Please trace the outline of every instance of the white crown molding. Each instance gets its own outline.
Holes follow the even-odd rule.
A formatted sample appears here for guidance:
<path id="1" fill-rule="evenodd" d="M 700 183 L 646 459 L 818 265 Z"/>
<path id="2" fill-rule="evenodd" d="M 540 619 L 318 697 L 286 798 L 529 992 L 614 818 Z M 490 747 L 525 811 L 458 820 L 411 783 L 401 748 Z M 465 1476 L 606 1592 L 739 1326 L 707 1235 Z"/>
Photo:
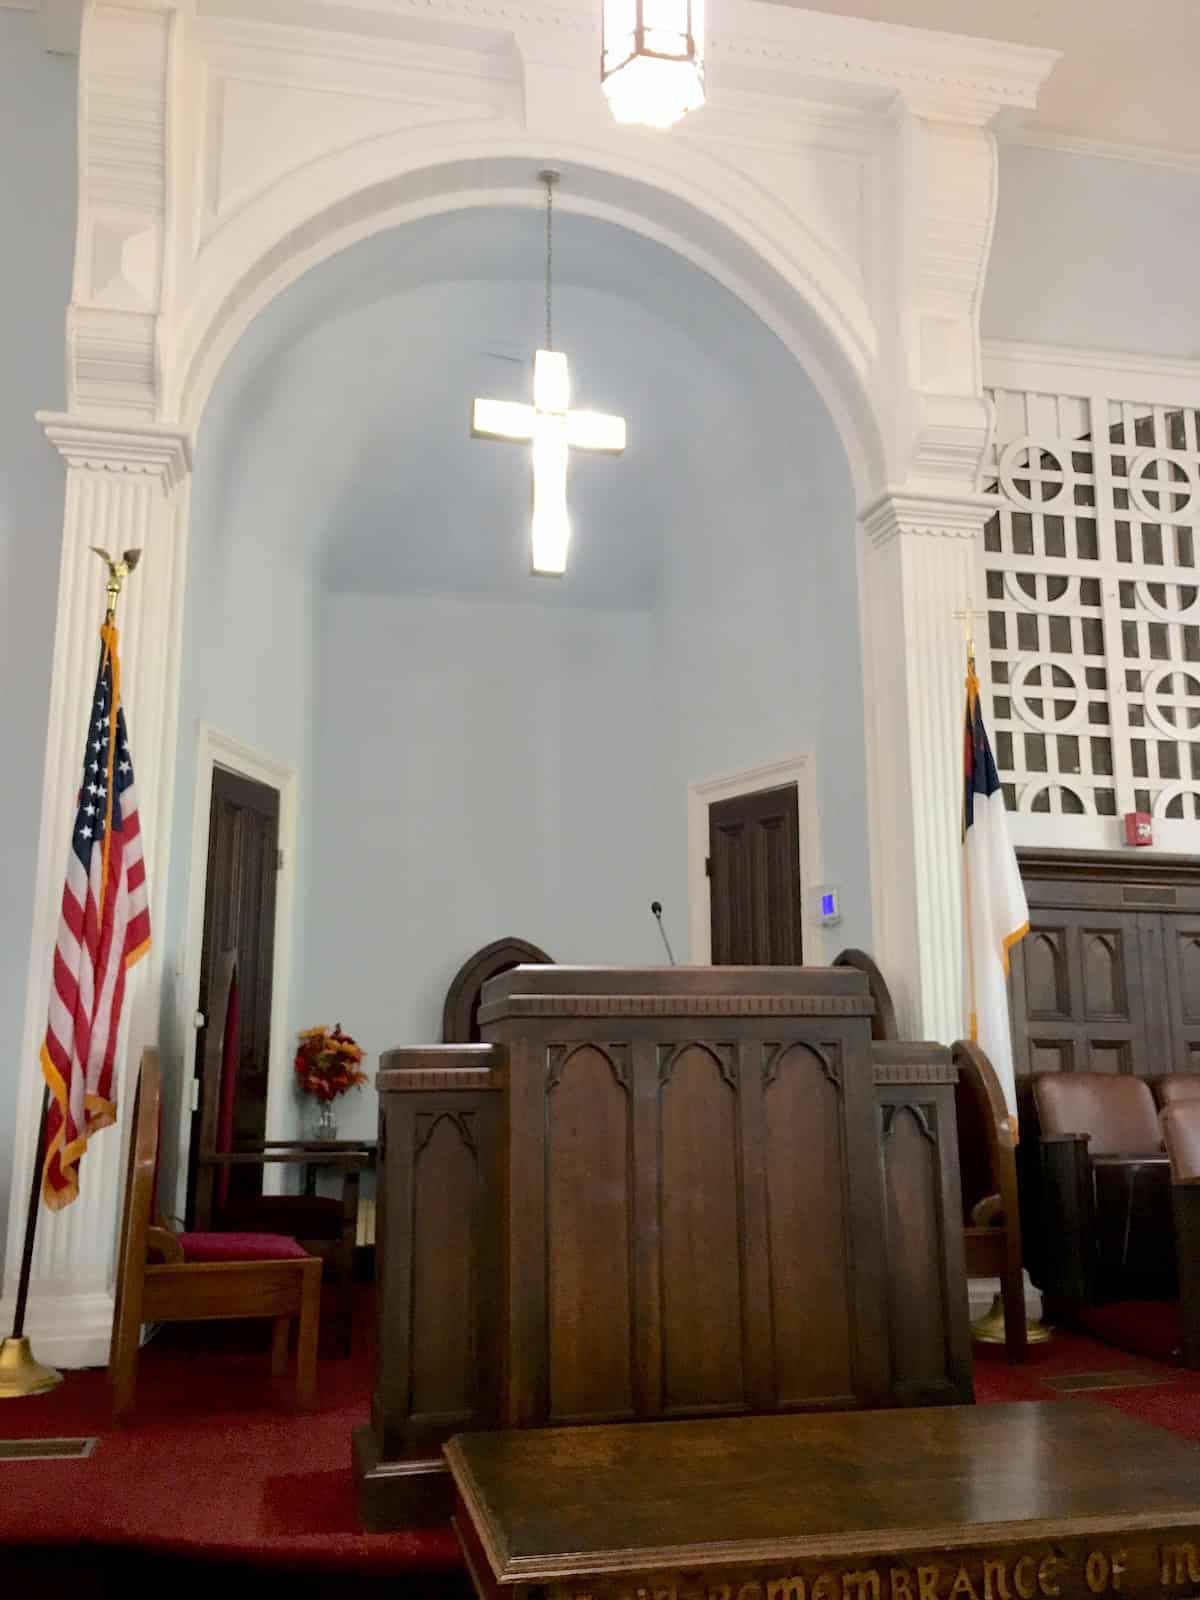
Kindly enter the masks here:
<path id="1" fill-rule="evenodd" d="M 924 111 L 986 121 L 1002 110 L 1033 109 L 1040 89 L 1062 52 L 782 6 L 763 0 L 729 0 L 708 40 L 709 59 L 842 81 L 902 93 Z"/>
<path id="2" fill-rule="evenodd" d="M 1052 392 L 1066 392 L 1074 386 L 1077 393 L 1102 392 L 1125 398 L 1153 400 L 1160 403 L 1200 404 L 1200 359 L 1185 359 L 1072 346 L 986 338 L 982 343 L 983 379 L 988 388 L 1034 388 L 1048 385 Z"/>
<path id="3" fill-rule="evenodd" d="M 189 431 L 162 424 L 152 423 L 131 427 L 128 423 L 89 419 L 62 413 L 39 411 L 36 415 L 48 438 L 69 466 L 128 473 L 145 473 L 160 477 L 165 492 L 171 492 L 190 470 L 192 461 L 192 441 Z"/>
<path id="4" fill-rule="evenodd" d="M 986 123 L 999 111 L 1031 110 L 1060 52 L 817 12 L 756 0 L 726 0 L 706 45 L 716 78 L 734 73 L 743 81 L 758 79 L 767 92 L 795 95 L 794 79 L 835 80 L 841 93 L 902 94 L 924 113 Z M 249 34 L 260 28 L 282 42 L 292 32 L 365 37 L 381 46 L 387 38 L 442 37 L 467 29 L 480 44 L 490 35 L 555 35 L 591 67 L 599 28 L 598 0 L 324 0 L 330 26 L 321 30 L 309 16 L 301 30 L 294 30 L 287 0 L 246 0 L 234 18 L 222 7 L 208 9 L 201 0 L 196 12 L 196 26 L 207 37 L 235 27 Z"/>
<path id="5" fill-rule="evenodd" d="M 901 489 L 891 489 L 859 512 L 859 524 L 872 545 L 878 550 L 902 534 L 955 539 L 974 539 L 995 510 L 995 499 L 983 494 L 936 495 Z"/>
<path id="6" fill-rule="evenodd" d="M 1043 127 L 1036 124 L 1022 126 L 1001 121 L 996 128 L 998 140 L 1002 145 L 1024 147 L 1090 158 L 1162 167 L 1194 174 L 1200 173 L 1200 152 L 1170 147 L 1158 147 L 1075 134 Z"/>

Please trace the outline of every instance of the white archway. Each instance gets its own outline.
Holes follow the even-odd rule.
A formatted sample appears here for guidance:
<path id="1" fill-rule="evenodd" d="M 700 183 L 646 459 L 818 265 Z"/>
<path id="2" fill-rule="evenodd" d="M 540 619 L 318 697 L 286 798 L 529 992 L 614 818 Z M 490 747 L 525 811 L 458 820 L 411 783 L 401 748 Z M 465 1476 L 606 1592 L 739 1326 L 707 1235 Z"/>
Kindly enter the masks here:
<path id="1" fill-rule="evenodd" d="M 877 333 L 858 285 L 827 244 L 751 185 L 678 170 L 707 164 L 659 159 L 652 167 L 599 148 L 576 152 L 556 144 L 553 157 L 564 178 L 555 198 L 559 209 L 605 220 L 662 244 L 730 290 L 790 349 L 817 387 L 840 433 L 861 503 L 867 503 L 886 483 L 884 440 L 871 380 L 879 358 Z M 519 140 L 500 150 L 486 128 L 456 141 L 452 148 L 406 136 L 372 146 L 370 164 L 390 174 L 379 182 L 364 181 L 362 150 L 338 152 L 305 169 L 303 182 L 288 180 L 244 206 L 207 242 L 195 298 L 182 316 L 162 378 L 161 414 L 194 430 L 219 368 L 255 316 L 304 271 L 364 238 L 440 212 L 481 207 L 541 206 L 534 175 L 546 159 L 544 147 Z M 316 213 L 311 211 L 311 186 L 339 197 Z"/>

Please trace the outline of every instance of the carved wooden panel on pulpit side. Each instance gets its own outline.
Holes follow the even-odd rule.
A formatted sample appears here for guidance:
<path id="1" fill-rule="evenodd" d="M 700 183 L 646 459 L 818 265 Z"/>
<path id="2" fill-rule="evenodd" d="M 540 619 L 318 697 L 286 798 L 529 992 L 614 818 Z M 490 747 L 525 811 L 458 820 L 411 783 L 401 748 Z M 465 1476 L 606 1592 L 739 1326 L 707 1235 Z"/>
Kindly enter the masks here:
<path id="1" fill-rule="evenodd" d="M 849 1404 L 855 1391 L 848 1240 L 850 1221 L 845 1154 L 843 1090 L 839 1070 L 827 1052 L 799 1043 L 769 1048 L 763 1065 L 768 1242 L 776 1404 L 789 1405 L 820 1397 L 845 1396 Z"/>
<path id="2" fill-rule="evenodd" d="M 739 1190 L 738 1084 L 732 1046 L 695 1044 L 660 1050 L 658 1068 L 660 1143 L 659 1197 L 659 1246 L 664 1410 L 668 1413 L 743 1407 L 747 1400 L 742 1308 L 743 1258 Z"/>
<path id="3" fill-rule="evenodd" d="M 551 1047 L 547 1086 L 546 1218 L 548 1262 L 549 1418 L 555 1422 L 613 1419 L 634 1415 L 633 1330 L 634 1283 L 631 1090 L 628 1045 Z"/>
<path id="4" fill-rule="evenodd" d="M 972 1399 L 971 1360 L 968 1331 L 957 1300 L 966 1291 L 962 1258 L 961 1193 L 955 1144 L 953 1088 L 909 1090 L 899 1086 L 880 1090 L 879 1129 L 884 1179 L 884 1207 L 893 1396 L 902 1404 Z"/>
<path id="5" fill-rule="evenodd" d="M 415 1417 L 471 1417 L 477 1383 L 475 1334 L 478 1306 L 476 1275 L 475 1216 L 478 1181 L 478 1159 L 471 1113 L 461 1114 L 418 1114 L 412 1173 L 412 1411 Z M 446 1315 L 449 1306 L 455 1307 L 455 1315 Z"/>

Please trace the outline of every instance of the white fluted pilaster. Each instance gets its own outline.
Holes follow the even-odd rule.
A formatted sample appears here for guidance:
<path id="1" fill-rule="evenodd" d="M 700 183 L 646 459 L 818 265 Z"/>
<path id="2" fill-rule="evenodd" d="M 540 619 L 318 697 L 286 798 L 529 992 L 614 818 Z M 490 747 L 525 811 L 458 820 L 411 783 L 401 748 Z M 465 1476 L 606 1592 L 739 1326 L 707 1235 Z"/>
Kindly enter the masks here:
<path id="1" fill-rule="evenodd" d="M 183 534 L 189 447 L 185 433 L 159 425 L 114 424 L 63 415 L 40 414 L 48 437 L 67 463 L 67 483 L 29 974 L 23 1032 L 6 1259 L 6 1295 L 0 1318 L 6 1327 L 19 1262 L 42 1086 L 36 1059 L 45 1028 L 61 893 L 105 598 L 105 569 L 90 547 L 143 549 L 143 558 L 120 601 L 122 688 L 132 743 L 150 887 L 152 930 L 163 928 L 179 659 L 179 598 L 184 572 Z M 110 1292 L 126 1120 L 96 1136 L 83 1161 L 80 1198 L 57 1216 L 41 1210 L 27 1329 L 41 1358 L 63 1366 L 99 1365 L 106 1360 L 112 1305 Z M 131 975 L 117 1067 L 119 1105 L 129 1064 L 156 1031 L 162 976 L 161 941 Z"/>
<path id="2" fill-rule="evenodd" d="M 978 542 L 991 506 L 980 494 L 951 497 L 891 493 L 871 505 L 859 519 L 859 587 L 864 659 L 875 957 L 893 989 L 903 1036 L 954 1040 L 963 1032 L 960 844 L 965 656 L 963 625 L 953 614 L 977 602 Z"/>

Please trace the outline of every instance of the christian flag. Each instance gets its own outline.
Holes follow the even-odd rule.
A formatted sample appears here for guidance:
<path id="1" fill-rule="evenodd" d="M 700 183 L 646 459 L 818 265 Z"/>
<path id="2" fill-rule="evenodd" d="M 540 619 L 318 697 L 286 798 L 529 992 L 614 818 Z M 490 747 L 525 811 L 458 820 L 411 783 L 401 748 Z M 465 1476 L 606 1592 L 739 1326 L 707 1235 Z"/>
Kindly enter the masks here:
<path id="1" fill-rule="evenodd" d="M 963 866 L 966 990 L 969 1038 L 981 1046 L 997 1072 L 1012 1116 L 1016 1117 L 1016 1098 L 1007 991 L 1010 948 L 1029 930 L 1028 908 L 1015 853 L 1008 834 L 1004 797 L 984 723 L 973 657 L 968 663 L 964 752 Z"/>
<path id="2" fill-rule="evenodd" d="M 51 1092 L 42 1192 L 46 1204 L 57 1211 L 79 1194 L 78 1166 L 91 1134 L 116 1121 L 113 1068 L 127 972 L 149 947 L 150 933 L 146 878 L 131 760 L 121 702 L 117 631 L 110 621 L 102 627 L 100 662 L 84 751 L 83 772 L 70 848 L 55 955 L 47 1031 L 41 1054 L 42 1070 Z"/>

